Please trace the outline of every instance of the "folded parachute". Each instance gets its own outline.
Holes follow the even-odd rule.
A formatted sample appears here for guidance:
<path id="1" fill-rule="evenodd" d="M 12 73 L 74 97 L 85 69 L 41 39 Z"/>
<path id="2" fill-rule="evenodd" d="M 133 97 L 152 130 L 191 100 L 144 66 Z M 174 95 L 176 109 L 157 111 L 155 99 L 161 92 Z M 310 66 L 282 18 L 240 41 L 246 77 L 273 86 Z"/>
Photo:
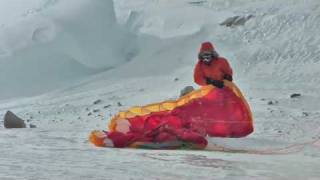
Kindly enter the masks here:
<path id="1" fill-rule="evenodd" d="M 119 112 L 111 121 L 109 125 L 109 131 L 93 131 L 90 136 L 90 141 L 97 146 L 104 147 L 129 147 L 140 148 L 163 149 L 177 149 L 181 148 L 196 149 L 204 149 L 207 144 L 206 136 L 217 137 L 222 137 L 237 138 L 246 136 L 253 132 L 253 124 L 252 115 L 248 104 L 238 88 L 233 82 L 225 81 L 225 87 L 220 89 L 210 85 L 202 87 L 174 101 L 167 101 L 140 107 L 133 107 L 127 111 Z"/>

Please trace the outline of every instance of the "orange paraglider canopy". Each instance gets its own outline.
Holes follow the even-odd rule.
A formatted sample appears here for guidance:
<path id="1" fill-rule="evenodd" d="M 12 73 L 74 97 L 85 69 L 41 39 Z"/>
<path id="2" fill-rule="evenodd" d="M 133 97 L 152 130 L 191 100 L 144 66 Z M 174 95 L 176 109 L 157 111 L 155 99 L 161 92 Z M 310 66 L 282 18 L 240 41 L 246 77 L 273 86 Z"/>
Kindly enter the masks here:
<path id="1" fill-rule="evenodd" d="M 109 132 L 105 134 L 95 131 L 91 135 L 90 141 L 98 146 L 105 146 L 103 140 L 108 137 L 112 141 L 114 146 L 119 147 L 143 147 L 144 144 L 161 143 L 174 144 L 173 147 L 180 146 L 179 142 L 187 143 L 189 147 L 200 149 L 204 148 L 207 144 L 206 140 L 206 136 L 219 137 L 243 137 L 253 132 L 252 115 L 248 104 L 240 91 L 234 83 L 224 80 L 225 88 L 221 89 L 216 88 L 210 85 L 202 87 L 176 100 L 168 101 L 142 106 L 133 107 L 126 111 L 120 112 L 113 117 L 109 125 Z"/>

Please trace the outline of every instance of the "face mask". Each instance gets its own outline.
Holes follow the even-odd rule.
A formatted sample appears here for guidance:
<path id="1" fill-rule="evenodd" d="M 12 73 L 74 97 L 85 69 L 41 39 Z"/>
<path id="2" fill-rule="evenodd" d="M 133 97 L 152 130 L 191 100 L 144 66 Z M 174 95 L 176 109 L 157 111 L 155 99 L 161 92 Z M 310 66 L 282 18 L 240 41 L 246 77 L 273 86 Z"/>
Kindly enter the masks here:
<path id="1" fill-rule="evenodd" d="M 213 52 L 203 52 L 199 53 L 199 59 L 206 64 L 208 64 L 213 60 L 214 56 Z"/>
<path id="2" fill-rule="evenodd" d="M 212 59 L 212 56 L 203 56 L 202 59 L 202 61 L 207 62 L 205 63 L 209 63 Z"/>

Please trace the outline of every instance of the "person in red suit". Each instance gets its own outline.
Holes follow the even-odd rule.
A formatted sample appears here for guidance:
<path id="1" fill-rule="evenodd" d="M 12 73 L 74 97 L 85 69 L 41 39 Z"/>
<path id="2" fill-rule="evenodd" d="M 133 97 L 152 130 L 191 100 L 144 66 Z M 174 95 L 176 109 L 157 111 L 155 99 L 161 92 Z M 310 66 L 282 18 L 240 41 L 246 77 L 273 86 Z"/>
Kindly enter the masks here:
<path id="1" fill-rule="evenodd" d="M 196 99 L 189 103 L 170 111 L 162 111 L 121 120 L 117 124 L 118 129 L 111 132 L 105 132 L 106 137 L 103 142 L 95 143 L 99 146 L 120 147 L 127 147 L 137 142 L 141 142 L 147 144 L 152 143 L 159 146 L 158 148 L 168 148 L 165 143 L 172 142 L 182 142 L 195 149 L 204 149 L 208 143 L 206 136 L 217 137 L 224 137 L 235 138 L 244 137 L 253 132 L 253 126 L 249 111 L 245 109 L 245 105 L 243 101 L 234 94 L 232 90 L 224 87 L 224 80 L 233 81 L 233 73 L 228 61 L 224 58 L 219 56 L 210 42 L 204 42 L 201 46 L 199 54 L 199 59 L 194 72 L 194 81 L 201 86 L 209 85 L 213 85 L 218 88 L 224 88 L 218 91 L 212 91 L 203 97 Z"/>
<path id="2" fill-rule="evenodd" d="M 198 57 L 198 62 L 196 65 L 194 72 L 194 80 L 198 85 L 203 86 L 210 84 L 215 86 L 219 88 L 223 88 L 224 86 L 223 80 L 225 79 L 231 81 L 233 80 L 233 72 L 229 64 L 227 59 L 224 58 L 219 56 L 217 52 L 216 52 L 212 43 L 208 42 L 203 42 L 205 43 L 202 43 Z"/>

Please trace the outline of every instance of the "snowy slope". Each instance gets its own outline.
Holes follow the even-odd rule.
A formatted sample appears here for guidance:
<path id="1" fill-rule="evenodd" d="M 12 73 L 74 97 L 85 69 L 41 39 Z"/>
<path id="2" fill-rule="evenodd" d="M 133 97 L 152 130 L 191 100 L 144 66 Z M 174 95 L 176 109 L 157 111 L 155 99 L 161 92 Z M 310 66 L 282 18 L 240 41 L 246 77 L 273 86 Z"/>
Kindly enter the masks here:
<path id="1" fill-rule="evenodd" d="M 255 132 L 247 138 L 239 139 L 210 139 L 211 144 L 215 143 L 229 147 L 249 149 L 260 149 L 284 147 L 294 144 L 306 142 L 319 138 L 320 130 L 319 122 L 320 114 L 319 78 L 320 38 L 318 31 L 320 26 L 319 21 L 320 2 L 316 0 L 301 1 L 297 0 L 209 0 L 205 1 L 169 0 L 118 0 L 113 2 L 102 0 L 71 0 L 67 1 L 32 0 L 30 4 L 21 4 L 22 0 L 16 0 L 16 5 L 10 3 L 1 1 L 16 11 L 3 11 L 8 19 L 1 14 L 0 43 L 0 84 L 7 84 L 0 91 L 0 118 L 9 109 L 38 127 L 35 129 L 7 130 L 0 126 L 0 179 L 213 179 L 319 179 L 320 144 L 308 145 L 299 152 L 286 155 L 260 155 L 197 151 L 160 151 L 104 149 L 96 148 L 88 143 L 87 137 L 92 129 L 104 129 L 112 115 L 131 106 L 156 102 L 177 97 L 180 89 L 187 85 L 195 85 L 192 81 L 193 70 L 200 42 L 207 40 L 214 42 L 220 54 L 229 59 L 235 73 L 235 81 L 246 96 L 252 108 L 255 120 Z M 244 26 L 226 27 L 218 25 L 224 20 L 235 15 L 254 15 Z M 302 93 L 302 97 L 295 99 L 288 97 L 293 93 Z M 98 99 L 103 101 L 99 104 L 92 103 Z"/>

